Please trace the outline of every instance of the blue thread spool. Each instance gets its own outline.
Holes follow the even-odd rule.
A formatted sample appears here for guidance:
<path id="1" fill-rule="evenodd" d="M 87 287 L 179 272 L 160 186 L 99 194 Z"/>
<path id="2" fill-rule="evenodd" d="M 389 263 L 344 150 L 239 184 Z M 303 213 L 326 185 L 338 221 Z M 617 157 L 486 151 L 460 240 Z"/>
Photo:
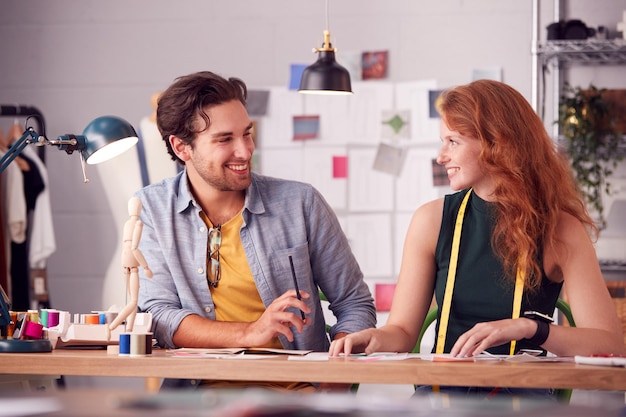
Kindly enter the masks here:
<path id="1" fill-rule="evenodd" d="M 122 333 L 119 337 L 119 355 L 130 355 L 130 351 L 131 337 L 130 333 Z"/>

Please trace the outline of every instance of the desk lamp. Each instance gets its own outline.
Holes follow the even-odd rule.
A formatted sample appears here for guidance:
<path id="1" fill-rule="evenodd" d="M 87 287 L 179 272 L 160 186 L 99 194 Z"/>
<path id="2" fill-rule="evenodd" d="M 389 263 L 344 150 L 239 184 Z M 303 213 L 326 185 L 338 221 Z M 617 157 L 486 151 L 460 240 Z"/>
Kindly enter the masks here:
<path id="1" fill-rule="evenodd" d="M 84 182 L 89 182 L 86 176 L 84 162 L 88 164 L 97 164 L 108 160 L 124 152 L 134 146 L 138 141 L 138 136 L 134 129 L 126 120 L 113 116 L 102 116 L 92 121 L 85 129 L 82 135 L 67 134 L 60 136 L 55 140 L 50 140 L 40 135 L 31 127 L 27 127 L 22 136 L 14 143 L 0 160 L 0 174 L 4 171 L 8 166 L 23 150 L 29 144 L 34 144 L 38 146 L 50 145 L 55 146 L 60 150 L 64 150 L 68 155 L 76 151 L 80 152 L 81 164 L 83 172 Z"/>
<path id="2" fill-rule="evenodd" d="M 330 31 L 327 29 L 323 31 L 324 37 L 323 47 L 313 49 L 319 54 L 317 61 L 303 70 L 298 92 L 305 94 L 348 95 L 352 93 L 350 77 L 348 70 L 336 62 L 335 55 L 336 49 L 331 47 L 330 38 Z M 326 26 L 328 29 L 328 0 L 326 0 Z"/>
<path id="3" fill-rule="evenodd" d="M 70 154 L 77 150 L 80 154 L 84 182 L 89 182 L 86 176 L 85 163 L 92 165 L 106 161 L 128 150 L 138 142 L 138 137 L 136 131 L 126 120 L 113 116 L 102 116 L 92 121 L 85 129 L 82 135 L 67 134 L 60 136 L 55 140 L 50 140 L 40 135 L 31 127 L 27 127 L 23 134 L 8 150 L 0 159 L 0 175 L 23 150 L 29 144 L 34 144 L 38 146 L 51 145 Z M 52 348 L 50 341 L 45 339 L 34 340 L 0 339 L 0 352 L 50 352 Z M 9 299 L 2 287 L 0 287 L 0 329 L 4 330 L 12 321 L 9 312 Z"/>

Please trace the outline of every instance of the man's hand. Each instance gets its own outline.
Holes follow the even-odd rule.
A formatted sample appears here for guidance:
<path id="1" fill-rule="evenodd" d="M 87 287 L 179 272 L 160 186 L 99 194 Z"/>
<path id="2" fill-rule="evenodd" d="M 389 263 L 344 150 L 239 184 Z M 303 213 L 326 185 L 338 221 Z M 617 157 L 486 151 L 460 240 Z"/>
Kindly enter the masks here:
<path id="1" fill-rule="evenodd" d="M 304 325 L 309 324 L 309 319 L 302 320 L 299 311 L 296 313 L 286 310 L 292 308 L 300 310 L 306 314 L 310 313 L 310 309 L 303 300 L 310 299 L 310 294 L 304 291 L 300 291 L 301 301 L 297 298 L 295 290 L 289 290 L 272 302 L 258 320 L 249 324 L 246 330 L 246 341 L 245 346 L 262 346 L 281 334 L 285 336 L 290 342 L 294 340 L 293 327 L 298 333 L 302 332 Z"/>

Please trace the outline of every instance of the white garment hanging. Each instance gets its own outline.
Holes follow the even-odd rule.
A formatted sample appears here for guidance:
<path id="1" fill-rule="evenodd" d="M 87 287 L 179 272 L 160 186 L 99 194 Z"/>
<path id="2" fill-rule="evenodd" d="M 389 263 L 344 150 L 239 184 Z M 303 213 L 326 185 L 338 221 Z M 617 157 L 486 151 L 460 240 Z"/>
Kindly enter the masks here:
<path id="1" fill-rule="evenodd" d="M 10 246 L 11 241 L 19 244 L 24 243 L 26 239 L 27 219 L 27 208 L 24 190 L 24 179 L 21 171 L 17 164 L 11 162 L 2 175 L 4 183 L 2 200 L 4 205 L 4 209 L 7 240 Z M 2 156 L 6 152 L 0 152 Z"/>
<path id="2" fill-rule="evenodd" d="M 50 255 L 56 251 L 56 243 L 51 211 L 48 176 L 47 169 L 33 147 L 27 147 L 21 152 L 34 163 L 39 171 L 45 187 L 42 192 L 38 195 L 32 215 L 29 235 L 29 266 L 34 269 L 44 269 Z"/>

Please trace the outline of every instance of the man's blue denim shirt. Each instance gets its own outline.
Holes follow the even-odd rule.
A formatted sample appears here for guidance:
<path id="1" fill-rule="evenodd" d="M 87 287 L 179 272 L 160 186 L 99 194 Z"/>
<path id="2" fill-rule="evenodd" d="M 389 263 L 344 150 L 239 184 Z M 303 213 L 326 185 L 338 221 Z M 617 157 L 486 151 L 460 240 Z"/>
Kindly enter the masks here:
<path id="1" fill-rule="evenodd" d="M 323 197 L 313 186 L 304 183 L 262 176 L 253 173 L 251 184 L 246 192 L 240 236 L 248 262 L 261 298 L 266 306 L 286 291 L 294 288 L 288 255 L 292 256 L 300 289 L 312 294 L 307 302 L 312 311 L 308 316 L 311 320 L 302 333 L 295 332 L 293 343 L 281 335 L 280 340 L 285 349 L 327 351 L 329 346 L 318 288 L 326 295 L 337 322 L 331 329 L 331 337 L 340 332 L 352 333 L 376 325 L 376 313 L 371 293 L 363 279 L 363 275 L 335 214 Z M 192 313 L 215 320 L 215 309 L 205 276 L 208 229 L 199 214 L 201 209 L 194 200 L 188 186 L 186 170 L 176 176 L 146 187 L 136 193 L 143 203 L 141 218 L 144 225 L 139 247 L 154 275 L 151 279 L 147 278 L 140 267 L 139 309 L 153 314 L 153 330 L 159 345 L 174 349 L 173 336 L 183 318 Z"/>

